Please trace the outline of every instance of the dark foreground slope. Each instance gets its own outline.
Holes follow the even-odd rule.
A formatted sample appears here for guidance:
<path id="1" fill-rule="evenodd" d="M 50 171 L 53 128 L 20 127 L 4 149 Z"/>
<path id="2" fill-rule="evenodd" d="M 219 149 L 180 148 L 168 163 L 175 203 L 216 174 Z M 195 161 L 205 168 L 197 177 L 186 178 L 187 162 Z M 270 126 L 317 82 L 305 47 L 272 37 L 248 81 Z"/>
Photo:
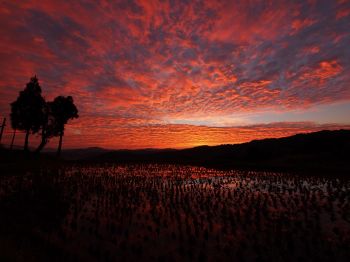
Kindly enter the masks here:
<path id="1" fill-rule="evenodd" d="M 104 162 L 117 162 L 121 163 L 140 162 L 173 163 L 209 166 L 221 168 L 249 168 L 266 169 L 307 171 L 311 170 L 320 171 L 333 171 L 346 172 L 350 171 L 350 130 L 337 130 L 335 131 L 323 131 L 305 134 L 299 134 L 289 137 L 274 139 L 255 140 L 247 143 L 232 145 L 208 146 L 204 146 L 180 150 L 121 150 L 105 153 L 93 158 L 88 158 L 83 161 Z"/>

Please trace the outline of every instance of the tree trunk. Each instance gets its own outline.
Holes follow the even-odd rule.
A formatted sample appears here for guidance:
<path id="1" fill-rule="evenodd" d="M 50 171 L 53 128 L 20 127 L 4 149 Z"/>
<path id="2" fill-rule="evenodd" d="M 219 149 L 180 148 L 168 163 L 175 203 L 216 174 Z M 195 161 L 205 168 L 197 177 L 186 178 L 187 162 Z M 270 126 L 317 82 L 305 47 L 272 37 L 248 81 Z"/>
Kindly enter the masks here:
<path id="1" fill-rule="evenodd" d="M 27 151 L 25 152 L 29 151 L 28 148 L 29 140 L 29 136 L 30 132 L 29 134 L 30 131 L 28 130 L 26 131 L 25 142 L 24 147 L 24 151 Z"/>
<path id="2" fill-rule="evenodd" d="M 46 134 L 46 130 L 44 129 L 43 128 L 41 138 L 41 142 L 37 149 L 36 148 L 35 153 L 40 153 L 40 151 L 44 148 L 48 141 Z"/>
<path id="3" fill-rule="evenodd" d="M 13 148 L 13 146 L 16 134 L 16 129 L 14 129 L 14 130 L 11 142 L 10 149 L 11 151 Z"/>
<path id="4" fill-rule="evenodd" d="M 42 139 L 40 144 L 36 150 L 35 149 L 35 153 L 40 153 L 43 148 L 44 148 L 47 143 L 47 139 Z"/>
<path id="5" fill-rule="evenodd" d="M 1 143 L 3 132 L 6 125 L 6 118 L 4 118 L 3 121 L 2 125 L 0 127 L 1 127 L 0 132 L 0 143 Z"/>
<path id="6" fill-rule="evenodd" d="M 57 157 L 60 157 L 62 145 L 63 133 L 63 131 L 61 131 L 60 134 L 59 143 L 57 153 Z"/>

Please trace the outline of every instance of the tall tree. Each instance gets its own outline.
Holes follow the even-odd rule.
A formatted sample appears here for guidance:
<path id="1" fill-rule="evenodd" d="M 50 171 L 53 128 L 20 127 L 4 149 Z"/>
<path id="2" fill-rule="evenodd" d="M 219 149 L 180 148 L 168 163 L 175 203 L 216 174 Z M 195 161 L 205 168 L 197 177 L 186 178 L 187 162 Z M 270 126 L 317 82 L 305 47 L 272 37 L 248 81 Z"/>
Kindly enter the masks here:
<path id="1" fill-rule="evenodd" d="M 42 125 L 45 115 L 44 111 L 45 105 L 45 100 L 41 94 L 42 91 L 39 82 L 38 78 L 35 76 L 30 79 L 23 91 L 20 91 L 17 100 L 11 103 L 11 124 L 14 129 L 21 130 L 25 131 L 25 137 L 24 150 L 28 152 L 29 135 L 37 133 L 40 129 Z"/>
<path id="2" fill-rule="evenodd" d="M 74 103 L 72 96 L 63 97 L 65 96 L 59 96 L 54 99 L 54 101 L 49 103 L 50 113 L 53 117 L 53 121 L 50 125 L 50 133 L 56 136 L 57 134 L 59 137 L 59 143 L 57 152 L 57 156 L 60 156 L 62 145 L 62 141 L 64 133 L 65 125 L 70 119 L 79 118 L 78 110 Z"/>

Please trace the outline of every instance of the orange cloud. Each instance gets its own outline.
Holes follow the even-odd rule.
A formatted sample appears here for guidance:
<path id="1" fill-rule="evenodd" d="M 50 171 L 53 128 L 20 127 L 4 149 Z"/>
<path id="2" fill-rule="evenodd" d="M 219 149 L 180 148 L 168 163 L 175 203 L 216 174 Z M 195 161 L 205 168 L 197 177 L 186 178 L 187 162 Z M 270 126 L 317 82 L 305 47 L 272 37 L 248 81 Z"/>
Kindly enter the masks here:
<path id="1" fill-rule="evenodd" d="M 28 0 L 24 1 L 4 1 L 0 3 L 0 115 L 9 116 L 9 103 L 14 101 L 31 75 L 38 74 L 47 101 L 58 95 L 73 95 L 83 120 L 100 119 L 92 125 L 90 142 L 102 143 L 96 134 L 100 131 L 106 135 L 106 130 L 123 138 L 113 145 L 119 147 L 134 143 L 128 139 L 128 134 L 142 145 L 150 146 L 146 143 L 139 141 L 131 126 L 153 138 L 159 132 L 175 128 L 178 134 L 182 129 L 185 142 L 180 142 L 181 134 L 176 139 L 159 133 L 177 146 L 190 146 L 190 130 L 202 137 L 209 143 L 243 141 L 242 137 L 237 139 L 210 128 L 181 127 L 153 127 L 173 123 L 185 123 L 189 119 L 193 120 L 193 125 L 201 125 L 200 119 L 210 118 L 212 126 L 218 125 L 221 119 L 263 112 L 267 110 L 286 112 L 293 110 L 305 110 L 316 105 L 350 101 L 350 54 L 348 50 L 349 35 L 348 26 L 350 20 L 348 2 L 344 1 L 207 1 L 82 1 L 64 2 Z M 78 133 L 88 137 L 88 131 L 75 129 Z M 79 139 L 72 133 L 72 139 L 78 143 Z M 159 146 L 164 144 L 148 139 Z"/>

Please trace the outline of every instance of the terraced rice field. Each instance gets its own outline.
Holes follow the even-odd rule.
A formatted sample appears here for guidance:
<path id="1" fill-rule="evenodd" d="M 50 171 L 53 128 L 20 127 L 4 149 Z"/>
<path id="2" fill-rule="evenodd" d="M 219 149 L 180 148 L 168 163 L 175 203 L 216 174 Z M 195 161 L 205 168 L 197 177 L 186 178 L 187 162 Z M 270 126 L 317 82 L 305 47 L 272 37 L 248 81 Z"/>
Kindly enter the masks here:
<path id="1" fill-rule="evenodd" d="M 57 170 L 44 169 L 38 174 L 27 173 L 21 176 L 0 176 L 0 261 L 202 261 L 350 261 L 350 180 L 282 173 L 243 171 L 221 171 L 197 167 L 169 165 L 141 165 L 67 166 Z"/>

